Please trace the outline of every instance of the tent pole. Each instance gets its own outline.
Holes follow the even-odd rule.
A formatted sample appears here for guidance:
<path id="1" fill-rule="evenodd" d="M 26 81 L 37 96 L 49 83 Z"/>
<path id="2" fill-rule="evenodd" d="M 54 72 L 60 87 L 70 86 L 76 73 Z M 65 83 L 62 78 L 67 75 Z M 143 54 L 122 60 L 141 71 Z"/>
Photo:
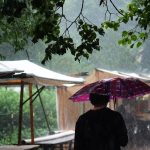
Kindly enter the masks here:
<path id="1" fill-rule="evenodd" d="M 40 101 L 43 111 L 44 115 L 47 125 L 49 132 L 50 135 L 52 131 L 51 130 L 48 120 L 45 110 L 44 105 L 42 101 L 42 98 L 40 93 L 39 92 L 38 85 L 36 85 L 36 86 L 38 93 L 38 94 Z"/>
<path id="2" fill-rule="evenodd" d="M 31 135 L 31 144 L 34 144 L 34 129 L 33 116 L 33 109 L 32 96 L 32 84 L 29 84 L 29 90 L 30 104 L 30 121 Z"/>
<path id="3" fill-rule="evenodd" d="M 21 138 L 22 126 L 22 120 L 23 106 L 23 95 L 24 85 L 22 81 L 21 80 L 21 84 L 20 97 L 20 101 L 19 114 L 19 120 L 18 133 L 18 145 L 21 145 L 21 140 L 22 136 Z"/>

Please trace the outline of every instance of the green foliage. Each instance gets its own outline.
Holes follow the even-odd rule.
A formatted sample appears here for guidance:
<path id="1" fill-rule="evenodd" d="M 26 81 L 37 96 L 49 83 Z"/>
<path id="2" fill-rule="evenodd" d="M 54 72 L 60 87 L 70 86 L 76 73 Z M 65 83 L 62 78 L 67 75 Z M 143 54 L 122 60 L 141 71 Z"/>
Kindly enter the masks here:
<path id="1" fill-rule="evenodd" d="M 0 28 L 2 32 L 0 39 L 0 43 L 7 42 L 11 44 L 15 48 L 16 52 L 23 49 L 28 42 L 28 38 L 31 37 L 33 42 L 36 43 L 40 38 L 48 45 L 45 51 L 45 56 L 41 63 L 45 64 L 46 61 L 51 59 L 53 54 L 63 55 L 69 50 L 76 60 L 80 61 L 81 57 L 89 58 L 89 54 L 90 54 L 95 50 L 100 50 L 100 46 L 99 39 L 96 35 L 104 35 L 104 31 L 103 29 L 89 23 L 87 19 L 83 16 L 82 11 L 83 8 L 81 6 L 81 10 L 77 18 L 74 21 L 70 22 L 63 13 L 63 7 L 65 0 L 59 0 L 43 1 L 39 0 L 25 1 L 14 0 L 14 1 L 9 0 L 3 3 L 1 10 L 2 14 L 0 24 Z M 70 27 L 74 24 L 76 24 L 78 33 L 81 38 L 81 42 L 77 44 L 74 42 L 73 37 L 70 36 L 69 31 Z M 66 20 L 66 24 L 69 22 L 69 24 L 64 31 L 64 33 L 60 34 L 60 27 L 62 20 Z"/>
<path id="2" fill-rule="evenodd" d="M 0 127 L 1 131 L 0 129 L 0 144 L 1 142 L 5 144 L 5 142 L 10 142 L 8 141 L 14 140 L 13 143 L 16 139 L 15 138 L 13 139 L 12 135 L 16 134 L 15 133 L 14 129 L 18 128 L 17 127 L 18 122 L 16 118 L 17 118 L 18 114 L 17 116 L 18 110 L 18 101 L 19 97 L 18 93 L 14 92 L 15 91 L 4 89 L 6 88 L 1 88 L 0 91 L 0 98 L 1 96 L 0 103 L 0 121 L 1 119 Z"/>
<path id="3" fill-rule="evenodd" d="M 19 0 L 9 0 L 5 1 L 1 1 L 1 6 L 0 10 L 1 14 L 0 19 L 0 43 L 8 42 L 15 48 L 16 52 L 25 49 L 30 37 L 34 43 L 38 42 L 40 40 L 44 41 L 46 45 L 44 58 L 41 60 L 44 65 L 46 61 L 51 60 L 54 55 L 63 55 L 66 53 L 71 53 L 75 60 L 80 61 L 82 57 L 88 59 L 90 55 L 97 51 L 101 50 L 102 44 L 100 41 L 100 37 L 104 35 L 105 31 L 103 30 L 110 28 L 117 32 L 122 25 L 123 24 L 127 25 L 128 23 L 135 22 L 135 27 L 131 26 L 132 29 L 127 30 L 122 32 L 122 38 L 117 42 L 121 45 L 130 45 L 131 48 L 135 46 L 138 48 L 142 45 L 144 41 L 148 38 L 150 21 L 149 17 L 150 15 L 150 0 L 133 0 L 128 6 L 127 10 L 116 8 L 112 1 L 102 0 L 100 2 L 100 6 L 102 5 L 107 8 L 105 13 L 105 15 L 109 14 L 110 15 L 109 19 L 104 22 L 101 26 L 97 26 L 86 17 L 83 12 L 84 6 L 84 0 L 82 0 L 81 5 L 77 4 L 81 7 L 75 19 L 70 16 L 71 20 L 69 20 L 66 16 L 64 9 L 65 0 L 53 0 L 49 1 L 35 0 L 25 0 L 27 1 Z M 117 14 L 109 10 L 109 1 L 113 6 L 118 13 L 117 15 L 118 19 L 110 16 Z M 75 38 L 70 33 L 71 27 L 75 25 L 77 35 Z M 66 25 L 63 30 L 62 25 L 62 21 Z M 102 14 L 101 12 L 100 15 L 93 15 L 100 18 Z M 78 42 L 76 42 L 76 37 L 79 37 Z M 70 6 L 72 3 L 70 1 Z"/>
<path id="4" fill-rule="evenodd" d="M 85 54 L 88 54 L 89 58 L 84 57 L 80 56 L 81 60 L 80 61 L 74 61 L 74 54 L 73 56 L 68 48 L 66 54 L 58 55 L 52 49 L 46 50 L 47 53 L 53 55 L 49 55 L 52 59 L 46 63 L 46 67 L 52 70 L 63 73 L 67 74 L 71 74 L 83 71 L 88 72 L 93 70 L 93 68 L 98 67 L 108 69 L 117 70 L 121 69 L 125 71 L 127 70 L 132 72 L 136 70 L 137 68 L 133 62 L 140 64 L 135 60 L 139 58 L 139 51 L 142 47 L 136 48 L 136 42 L 132 50 L 127 46 L 119 46 L 117 43 L 121 35 L 121 31 L 131 27 L 130 23 L 125 25 L 122 30 L 122 24 L 119 24 L 118 31 L 116 32 L 108 29 L 106 32 L 104 37 L 99 39 L 102 49 L 99 51 L 92 50 L 92 53 L 88 53 L 84 49 Z M 90 21 L 95 24 L 98 25 L 103 21 L 104 17 L 105 8 L 99 7 L 95 1 L 85 0 L 84 12 L 83 12 Z M 40 65 L 41 61 L 44 57 L 45 48 L 48 46 L 41 39 L 38 43 L 34 44 L 30 41 L 26 47 L 29 55 L 29 59 L 36 63 Z M 69 0 L 65 2 L 64 12 L 69 20 L 73 20 L 78 14 L 81 4 L 75 0 L 71 1 Z M 11 46 L 6 45 L 2 44 L 5 45 L 0 47 L 1 53 L 7 56 L 7 60 L 28 59 L 26 51 L 19 51 L 14 55 L 13 51 Z M 77 47 L 82 42 L 80 37 L 82 36 L 78 35 L 79 29 L 78 31 L 73 25 L 70 29 L 70 36 L 73 37 L 73 40 L 68 47 Z M 130 1 L 126 1 L 120 0 L 122 1 L 113 1 L 118 5 L 115 5 L 119 8 L 125 8 L 127 3 Z M 59 50 L 65 43 L 65 48 L 69 43 L 65 39 L 70 37 L 63 35 L 63 40 L 64 44 L 56 49 L 60 53 L 64 52 Z M 65 20 L 63 20 L 64 24 L 61 25 L 63 30 L 66 27 Z M 76 23 L 80 25 L 80 20 L 79 17 Z M 88 23 L 86 24 L 90 24 L 85 17 L 84 19 Z M 59 44 L 59 37 L 56 45 Z M 75 54 L 74 49 L 70 50 Z M 95 35 L 99 38 L 99 34 Z M 85 22 L 81 21 L 81 25 L 83 23 Z M 59 34 L 62 35 L 63 31 Z M 81 20 L 83 19 L 81 15 Z M 53 42 L 50 43 L 53 45 Z M 68 21 L 68 25 L 70 24 Z M 82 26 L 81 28 L 80 30 L 82 30 Z M 123 62 L 126 61 L 126 63 Z"/>
<path id="5" fill-rule="evenodd" d="M 132 48 L 134 47 L 135 44 L 137 48 L 141 46 L 144 40 L 148 38 L 148 34 L 147 33 L 143 33 L 137 34 L 133 32 L 131 32 L 123 31 L 122 34 L 122 39 L 117 42 L 121 45 L 130 45 L 130 48 Z"/>
<path id="6" fill-rule="evenodd" d="M 117 21 L 107 21 L 103 23 L 105 28 L 110 28 L 116 31 L 118 28 L 122 23 L 126 24 L 132 21 L 135 23 L 135 27 L 132 27 L 134 28 L 122 32 L 122 39 L 121 39 L 117 42 L 121 45 L 130 45 L 130 46 L 132 49 L 135 45 L 137 48 L 141 46 L 146 39 L 148 38 L 148 34 L 150 31 L 149 29 L 150 25 L 150 18 L 149 20 L 150 12 L 150 1 L 148 0 L 134 0 L 128 5 L 128 9 L 127 11 L 121 10 L 121 15 L 118 19 Z"/>
<path id="7" fill-rule="evenodd" d="M 18 131 L 18 121 L 19 101 L 19 93 L 14 91 L 12 87 L 12 91 L 11 89 L 0 88 L 0 97 L 1 95 L 0 104 L 0 121 L 1 119 L 0 128 L 0 144 L 9 144 L 13 143 L 13 144 L 17 143 Z M 43 109 L 42 109 L 40 101 L 38 98 L 34 101 L 33 105 L 34 113 L 34 119 L 35 133 L 35 137 L 48 134 L 56 129 L 57 129 L 57 122 L 56 109 L 56 105 L 55 101 L 56 99 L 55 94 L 55 90 L 53 89 L 45 89 L 41 95 L 43 102 L 44 108 L 50 127 L 51 132 L 48 129 L 44 115 Z M 30 138 L 30 123 L 29 116 L 30 118 L 29 111 L 29 102 L 28 102 L 24 104 L 23 109 L 23 123 L 22 138 Z M 24 99 L 25 101 L 28 97 L 28 91 L 25 91 Z"/>
<path id="8" fill-rule="evenodd" d="M 74 55 L 75 59 L 76 60 L 80 61 L 81 57 L 89 58 L 89 53 L 90 55 L 93 51 L 94 50 L 100 50 L 99 39 L 96 34 L 103 35 L 104 35 L 104 31 L 102 28 L 98 28 L 97 26 L 89 24 L 82 19 L 78 19 L 77 25 L 77 29 L 80 37 L 81 37 L 81 44 L 80 44 L 77 46 L 75 46 L 73 39 L 73 38 L 65 36 L 60 36 L 52 42 L 50 41 L 48 42 L 51 42 L 46 49 L 46 55 L 42 62 L 44 64 L 47 60 L 52 58 L 52 54 L 56 54 L 63 55 L 68 51 L 66 50 L 70 50 L 71 54 Z"/>
<path id="9" fill-rule="evenodd" d="M 44 106 L 45 111 L 48 121 L 49 122 L 51 131 L 52 131 L 56 130 L 57 126 L 57 122 L 56 105 L 56 96 L 55 89 L 51 88 L 49 89 L 45 89 L 41 94 L 42 102 Z M 34 103 L 34 118 L 36 119 L 35 126 L 35 127 L 41 129 L 45 129 L 43 128 L 47 129 L 46 124 L 42 124 L 43 120 L 45 120 L 44 116 L 44 112 L 42 110 L 41 103 L 39 99 L 36 99 Z M 38 132 L 37 134 L 39 134 Z M 41 134 L 43 134 L 42 132 Z"/>
<path id="10" fill-rule="evenodd" d="M 33 16 L 31 16 L 31 14 L 29 10 L 25 10 L 23 14 L 22 15 L 18 17 L 12 16 L 2 16 L 4 17 L 0 19 L 0 28 L 1 32 L 0 37 L 0 43 L 8 42 L 9 43 L 14 47 L 16 52 L 23 49 L 26 44 L 27 44 L 28 40 L 29 37 L 32 36 L 32 31 L 35 26 L 37 20 L 36 16 L 33 20 Z"/>
<path id="11" fill-rule="evenodd" d="M 120 25 L 118 22 L 112 21 L 104 21 L 106 22 L 102 23 L 102 27 L 106 29 L 111 28 L 115 31 L 117 31 Z"/>

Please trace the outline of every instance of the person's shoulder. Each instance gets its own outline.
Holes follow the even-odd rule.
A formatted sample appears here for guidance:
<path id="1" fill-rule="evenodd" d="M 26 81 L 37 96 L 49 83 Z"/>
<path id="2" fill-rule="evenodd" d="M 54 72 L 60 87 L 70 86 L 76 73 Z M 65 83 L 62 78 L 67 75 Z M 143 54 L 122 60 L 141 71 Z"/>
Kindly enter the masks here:
<path id="1" fill-rule="evenodd" d="M 91 112 L 91 110 L 88 110 L 88 111 L 84 113 L 79 116 L 79 119 L 82 119 L 87 118 L 87 115 L 88 117 Z"/>
<path id="2" fill-rule="evenodd" d="M 120 112 L 113 110 L 109 108 L 107 108 L 107 111 L 111 114 L 115 116 L 122 116 Z"/>

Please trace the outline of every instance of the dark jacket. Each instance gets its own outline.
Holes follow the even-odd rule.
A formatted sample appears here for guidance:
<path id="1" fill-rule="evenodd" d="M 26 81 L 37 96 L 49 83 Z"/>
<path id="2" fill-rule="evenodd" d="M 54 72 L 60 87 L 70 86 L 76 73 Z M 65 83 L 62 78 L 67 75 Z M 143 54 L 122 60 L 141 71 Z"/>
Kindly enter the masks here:
<path id="1" fill-rule="evenodd" d="M 126 146 L 128 142 L 127 130 L 125 124 L 125 123 L 120 113 L 119 113 L 108 108 L 102 108 L 104 109 L 94 110 L 90 110 L 84 114 L 80 116 L 76 123 L 75 132 L 75 141 L 74 150 L 120 150 L 120 146 Z"/>

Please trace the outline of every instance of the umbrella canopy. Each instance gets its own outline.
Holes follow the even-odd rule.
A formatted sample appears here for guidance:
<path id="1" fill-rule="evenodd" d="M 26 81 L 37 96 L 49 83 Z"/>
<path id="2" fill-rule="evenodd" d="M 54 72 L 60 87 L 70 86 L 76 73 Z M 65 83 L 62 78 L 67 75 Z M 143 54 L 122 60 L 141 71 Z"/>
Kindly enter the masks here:
<path id="1" fill-rule="evenodd" d="M 110 99 L 114 99 L 114 100 L 122 98 L 128 99 L 134 97 L 143 95 L 148 94 L 150 93 L 150 86 L 138 79 L 132 78 L 112 78 L 110 79 L 106 79 L 95 82 L 87 85 L 82 88 L 69 98 L 70 99 L 74 101 L 74 102 L 87 101 L 89 100 L 89 94 L 92 93 L 108 94 L 110 97 Z"/>

